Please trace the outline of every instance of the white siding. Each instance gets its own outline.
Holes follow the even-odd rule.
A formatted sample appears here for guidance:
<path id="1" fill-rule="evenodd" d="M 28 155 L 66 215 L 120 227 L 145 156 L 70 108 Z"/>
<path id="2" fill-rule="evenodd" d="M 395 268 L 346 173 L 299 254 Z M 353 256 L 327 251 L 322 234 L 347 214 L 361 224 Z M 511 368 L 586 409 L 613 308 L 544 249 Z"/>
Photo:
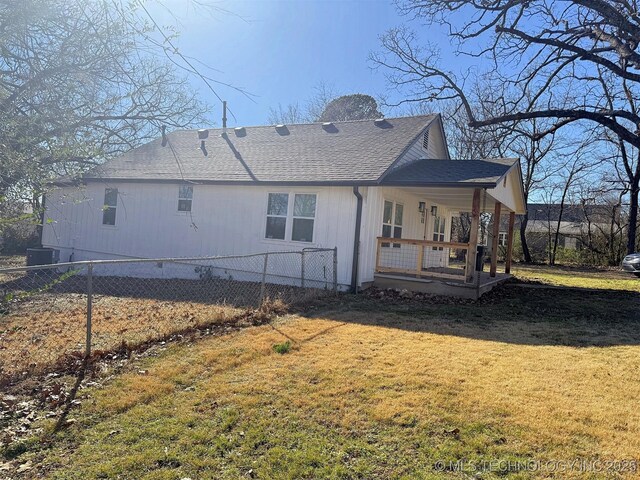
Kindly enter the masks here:
<path id="1" fill-rule="evenodd" d="M 359 278 L 361 283 L 366 283 L 374 280 L 377 243 L 377 239 L 382 233 L 382 224 L 384 201 L 387 200 L 404 204 L 404 216 L 402 238 L 431 240 L 433 232 L 433 219 L 429 210 L 432 205 L 438 206 L 438 213 L 446 219 L 445 241 L 450 241 L 451 223 L 451 212 L 443 205 L 429 198 L 428 189 L 424 189 L 424 195 L 416 195 L 400 188 L 378 187 L 367 188 L 363 210 L 363 225 L 361 242 Z M 418 205 L 421 200 L 426 202 L 427 213 L 425 217 L 425 223 L 421 223 L 421 215 L 418 210 Z M 416 263 L 412 262 L 407 268 L 414 268 Z M 407 254 L 407 262 L 412 258 Z M 390 254 L 394 254 L 392 249 Z"/>
<path id="2" fill-rule="evenodd" d="M 177 211 L 178 184 L 128 183 L 91 183 L 83 188 L 62 188 L 48 194 L 46 200 L 46 220 L 43 232 L 43 245 L 61 249 L 61 261 L 68 261 L 72 252 L 74 260 L 140 257 L 148 258 L 247 254 L 269 251 L 300 250 L 307 247 L 338 248 L 338 283 L 344 285 L 350 284 L 355 218 L 356 200 L 350 187 L 279 188 L 256 186 L 230 186 L 194 185 L 192 215 Z M 313 243 L 272 240 L 264 239 L 268 192 L 317 193 L 317 203 Z M 105 187 L 118 188 L 118 201 L 115 226 L 102 226 L 102 211 Z"/>
<path id="3" fill-rule="evenodd" d="M 351 187 L 276 188 L 272 187 L 194 185 L 192 215 L 177 211 L 178 185 L 142 183 L 91 183 L 84 188 L 62 188 L 49 193 L 46 200 L 46 221 L 43 232 L 43 245 L 61 249 L 61 261 L 68 261 L 72 252 L 74 260 L 138 257 L 146 258 L 224 255 L 238 255 L 271 251 L 299 250 L 312 246 L 328 248 L 338 247 L 338 281 L 341 286 L 350 285 L 356 208 L 356 200 Z M 446 241 L 450 238 L 451 212 L 431 196 L 428 189 L 421 190 L 383 187 L 362 187 L 363 211 L 360 251 L 360 283 L 372 282 L 374 277 L 377 237 L 381 235 L 384 199 L 404 204 L 403 238 L 425 239 L 425 226 L 418 211 L 418 202 L 426 201 L 426 239 L 432 239 L 433 220 L 429 212 L 432 205 L 437 205 L 440 214 L 447 218 Z M 264 239 L 268 192 L 313 193 L 318 195 L 313 244 Z M 102 209 L 105 187 L 118 188 L 118 202 L 115 226 L 102 226 Z"/>
<path id="4" fill-rule="evenodd" d="M 520 167 L 519 163 L 511 169 L 504 178 L 495 188 L 488 189 L 487 192 L 492 197 L 504 205 L 510 210 L 518 214 L 524 214 L 526 209 L 524 198 L 522 191 L 522 185 L 520 179 Z"/>
<path id="5" fill-rule="evenodd" d="M 442 132 L 441 120 L 439 116 L 431 122 L 428 127 L 429 135 L 428 148 L 425 150 L 423 146 L 423 133 L 418 137 L 404 153 L 393 166 L 392 170 L 396 169 L 413 161 L 426 158 L 433 159 L 447 159 L 449 157 L 445 141 Z"/>

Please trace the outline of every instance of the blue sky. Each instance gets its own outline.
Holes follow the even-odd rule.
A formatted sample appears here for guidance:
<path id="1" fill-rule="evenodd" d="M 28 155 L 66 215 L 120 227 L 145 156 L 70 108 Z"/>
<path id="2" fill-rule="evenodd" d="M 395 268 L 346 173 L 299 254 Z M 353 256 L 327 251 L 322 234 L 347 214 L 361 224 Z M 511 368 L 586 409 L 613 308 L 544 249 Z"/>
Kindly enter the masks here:
<path id="1" fill-rule="evenodd" d="M 202 66 L 202 72 L 222 81 L 244 89 L 255 96 L 252 101 L 232 89 L 223 86 L 215 87 L 220 96 L 228 101 L 237 121 L 230 118 L 230 125 L 253 125 L 267 123 L 270 108 L 297 102 L 303 104 L 313 95 L 314 87 L 323 82 L 333 87 L 339 93 L 389 94 L 383 72 L 372 70 L 368 58 L 370 51 L 379 50 L 379 36 L 388 29 L 406 23 L 408 19 L 399 15 L 390 0 L 354 0 L 348 1 L 322 0 L 280 1 L 270 0 L 248 0 L 220 1 L 212 4 L 228 13 L 196 8 L 186 0 L 164 0 L 164 4 L 172 13 L 156 5 L 151 12 L 162 26 L 174 25 L 181 32 L 178 44 L 182 52 L 220 71 L 209 71 Z M 205 100 L 214 107 L 213 121 L 220 125 L 219 102 L 200 80 L 192 79 L 194 86 Z M 428 37 L 430 41 L 446 46 L 448 42 L 445 32 L 429 26 Z M 419 29 L 427 37 L 426 27 Z"/>

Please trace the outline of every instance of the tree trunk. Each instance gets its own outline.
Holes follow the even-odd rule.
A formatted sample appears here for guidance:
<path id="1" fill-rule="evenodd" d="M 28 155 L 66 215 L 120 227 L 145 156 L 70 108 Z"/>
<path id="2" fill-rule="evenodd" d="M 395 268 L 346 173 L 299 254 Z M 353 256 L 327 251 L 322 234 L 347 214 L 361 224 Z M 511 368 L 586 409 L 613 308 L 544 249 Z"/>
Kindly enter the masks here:
<path id="1" fill-rule="evenodd" d="M 572 172 L 569 177 L 566 184 L 561 198 L 560 207 L 559 213 L 553 240 L 552 251 L 550 260 L 550 265 L 555 265 L 555 261 L 559 242 L 559 237 L 564 209 L 569 186 L 572 180 L 573 172 Z"/>
<path id="2" fill-rule="evenodd" d="M 520 233 L 521 245 L 524 259 L 525 263 L 530 263 L 532 261 L 525 234 L 528 221 L 528 213 L 526 213 L 521 217 L 520 229 Z"/>
<path id="3" fill-rule="evenodd" d="M 637 180 L 631 185 L 630 194 L 629 224 L 628 227 L 627 255 L 636 252 L 636 241 L 638 217 L 639 185 L 640 182 Z"/>

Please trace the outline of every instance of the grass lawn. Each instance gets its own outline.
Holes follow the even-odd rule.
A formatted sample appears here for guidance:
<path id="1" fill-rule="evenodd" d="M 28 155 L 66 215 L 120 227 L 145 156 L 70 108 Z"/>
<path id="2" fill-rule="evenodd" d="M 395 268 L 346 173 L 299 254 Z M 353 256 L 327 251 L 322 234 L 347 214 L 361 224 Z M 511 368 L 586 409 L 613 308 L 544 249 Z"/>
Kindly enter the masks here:
<path id="1" fill-rule="evenodd" d="M 623 272 L 619 269 L 610 270 L 606 269 L 556 266 L 552 267 L 541 265 L 530 265 L 516 264 L 512 270 L 515 276 L 524 280 L 536 281 L 551 285 L 597 289 L 624 290 L 640 292 L 640 280 L 631 274 Z"/>
<path id="2" fill-rule="evenodd" d="M 342 478 L 633 478 L 638 474 L 584 473 L 575 468 L 564 471 L 543 465 L 539 471 L 504 472 L 508 462 L 569 461 L 577 459 L 640 460 L 640 290 L 571 291 L 510 286 L 478 302 L 417 302 L 348 296 L 321 307 L 314 316 L 293 315 L 277 319 L 272 325 L 248 328 L 234 334 L 171 347 L 100 388 L 88 390 L 82 408 L 71 413 L 77 421 L 47 449 L 33 445 L 19 459 L 32 461 L 44 475 L 60 479 L 124 478 L 135 479 Z M 580 286 L 604 289 L 600 275 L 585 273 Z M 466 461 L 466 472 L 455 471 L 447 462 Z M 546 272 L 550 276 L 574 280 L 576 276 Z M 474 465 L 484 470 L 475 477 Z M 528 275 L 543 275 L 531 269 Z"/>

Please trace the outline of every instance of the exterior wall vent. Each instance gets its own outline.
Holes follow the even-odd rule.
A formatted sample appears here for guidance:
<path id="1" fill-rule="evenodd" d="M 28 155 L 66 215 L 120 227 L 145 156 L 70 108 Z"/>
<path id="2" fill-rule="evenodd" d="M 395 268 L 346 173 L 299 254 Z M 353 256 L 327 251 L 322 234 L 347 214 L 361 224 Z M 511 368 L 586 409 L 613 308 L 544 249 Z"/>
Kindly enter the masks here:
<path id="1" fill-rule="evenodd" d="M 422 145 L 424 150 L 427 151 L 428 151 L 429 145 L 429 130 L 430 129 L 426 130 L 423 136 L 423 141 Z"/>

